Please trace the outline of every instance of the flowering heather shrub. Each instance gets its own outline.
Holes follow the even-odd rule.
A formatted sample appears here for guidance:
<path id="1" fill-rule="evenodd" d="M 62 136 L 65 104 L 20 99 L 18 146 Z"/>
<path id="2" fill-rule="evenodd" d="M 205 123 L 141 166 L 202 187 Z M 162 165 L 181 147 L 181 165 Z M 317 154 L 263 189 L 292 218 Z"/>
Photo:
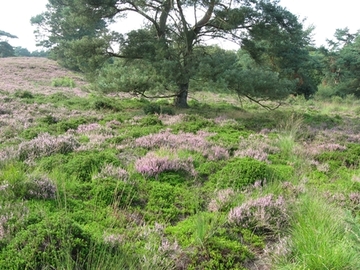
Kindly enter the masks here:
<path id="1" fill-rule="evenodd" d="M 159 116 L 159 120 L 165 125 L 172 125 L 180 123 L 183 121 L 185 115 L 183 114 L 172 115 L 166 114 L 162 114 L 160 115 Z"/>
<path id="2" fill-rule="evenodd" d="M 21 161 L 28 160 L 33 160 L 40 157 L 49 156 L 53 154 L 58 153 L 65 154 L 74 151 L 80 145 L 77 141 L 72 135 L 68 135 L 52 136 L 47 133 L 43 133 L 34 139 L 30 141 L 24 142 L 19 145 L 18 152 L 18 156 Z"/>
<path id="3" fill-rule="evenodd" d="M 344 145 L 341 145 L 337 143 L 326 143 L 316 144 L 314 143 L 310 145 L 305 144 L 304 147 L 305 152 L 310 155 L 312 156 L 328 151 L 343 151 L 347 149 L 348 148 Z"/>
<path id="4" fill-rule="evenodd" d="M 48 178 L 49 177 L 43 176 L 31 176 L 29 180 L 25 182 L 27 190 L 28 197 L 32 198 L 41 199 L 54 199 L 56 195 L 57 188 L 53 181 Z"/>
<path id="5" fill-rule="evenodd" d="M 80 134 L 84 134 L 88 133 L 97 132 L 102 129 L 102 126 L 100 124 L 96 123 L 92 123 L 90 124 L 82 124 L 77 127 L 76 132 L 76 133 Z"/>
<path id="6" fill-rule="evenodd" d="M 10 146 L 12 147 L 7 147 L 3 149 L 0 150 L 0 165 L 3 162 L 14 159 L 18 157 L 17 151 L 18 150 L 14 148 L 16 147 Z"/>
<path id="7" fill-rule="evenodd" d="M 209 204 L 208 206 L 208 210 L 211 212 L 218 212 L 222 207 L 228 203 L 235 194 L 234 190 L 230 188 L 226 189 L 224 189 L 217 191 L 216 198 L 212 199 Z"/>
<path id="8" fill-rule="evenodd" d="M 141 247 L 143 255 L 141 265 L 144 266 L 148 269 L 187 269 L 184 267 L 180 267 L 180 265 L 183 265 L 184 256 L 183 251 L 175 239 L 175 241 L 170 241 L 166 236 L 164 232 L 165 226 L 156 222 L 155 223 L 154 227 L 144 226 L 140 232 L 139 237 L 143 246 Z"/>
<path id="9" fill-rule="evenodd" d="M 13 202 L 6 204 L 1 204 L 0 207 L 0 240 L 4 239 L 7 236 L 12 233 L 20 227 L 18 225 L 22 223 L 24 219 L 28 214 L 29 210 L 28 209 L 24 204 L 24 202 L 19 203 Z"/>
<path id="10" fill-rule="evenodd" d="M 158 156 L 153 152 L 148 152 L 145 156 L 139 159 L 135 163 L 135 169 L 140 173 L 147 176 L 156 176 L 162 172 L 169 171 L 184 171 L 194 176 L 197 174 L 193 165 L 193 161 L 191 158 L 185 159 L 174 158 L 167 156 L 162 157 Z"/>
<path id="11" fill-rule="evenodd" d="M 121 180 L 125 180 L 126 181 L 128 179 L 129 175 L 127 171 L 119 167 L 117 167 L 112 164 L 106 164 L 106 165 L 102 167 L 100 172 L 96 175 L 95 174 L 94 179 L 98 179 L 105 178 L 109 177 Z"/>
<path id="12" fill-rule="evenodd" d="M 282 228 L 288 224 L 288 220 L 287 207 L 285 200 L 282 196 L 275 198 L 273 194 L 269 194 L 269 195 L 255 199 L 250 200 L 241 205 L 230 210 L 228 216 L 228 220 L 231 224 L 235 224 L 242 227 L 252 229 L 266 233 L 274 233 L 276 234 L 280 232 Z"/>
<path id="13" fill-rule="evenodd" d="M 268 154 L 273 154 L 279 152 L 279 148 L 272 145 L 270 140 L 266 135 L 252 134 L 247 138 L 241 138 L 240 141 L 238 148 L 239 150 L 235 151 L 234 156 L 237 157 L 249 157 L 257 160 L 262 161 L 269 163 L 271 162 L 268 159 Z"/>
<path id="14" fill-rule="evenodd" d="M 228 151 L 224 148 L 213 144 L 206 140 L 207 137 L 214 135 L 213 133 L 209 133 L 201 131 L 197 132 L 197 134 L 180 132 L 179 134 L 173 134 L 168 130 L 156 134 L 152 134 L 135 139 L 135 145 L 149 149 L 154 149 L 163 147 L 171 149 L 182 149 L 199 152 L 210 160 L 214 160 L 227 159 L 229 155 Z"/>

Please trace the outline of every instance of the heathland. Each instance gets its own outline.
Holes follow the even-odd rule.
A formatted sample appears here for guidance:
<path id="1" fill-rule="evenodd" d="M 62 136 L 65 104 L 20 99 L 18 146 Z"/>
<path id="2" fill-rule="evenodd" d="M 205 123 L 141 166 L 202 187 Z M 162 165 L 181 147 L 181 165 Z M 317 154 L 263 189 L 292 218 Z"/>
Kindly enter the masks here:
<path id="1" fill-rule="evenodd" d="M 123 94 L 100 94 L 78 74 L 66 70 L 53 61 L 45 58 L 3 58 L 0 62 L 0 269 L 280 269 L 360 269 L 360 118 L 360 101 L 353 96 L 324 99 L 316 95 L 307 101 L 302 96 L 290 97 L 276 110 L 270 110 L 248 101 L 240 100 L 236 95 L 203 91 L 190 94 L 188 109 L 175 108 L 168 99 L 150 100 Z"/>

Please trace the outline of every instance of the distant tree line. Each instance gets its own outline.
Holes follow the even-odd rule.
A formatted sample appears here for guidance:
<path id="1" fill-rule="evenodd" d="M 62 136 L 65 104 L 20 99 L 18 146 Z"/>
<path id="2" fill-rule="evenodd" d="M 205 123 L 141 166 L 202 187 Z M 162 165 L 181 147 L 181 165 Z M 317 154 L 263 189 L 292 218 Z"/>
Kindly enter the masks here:
<path id="1" fill-rule="evenodd" d="M 11 46 L 7 39 L 10 38 L 16 38 L 18 37 L 7 32 L 0 30 L 0 58 L 9 57 L 47 57 L 48 53 L 44 50 L 40 51 L 36 50 L 36 51 L 31 52 L 27 49 L 22 47 L 15 47 Z"/>

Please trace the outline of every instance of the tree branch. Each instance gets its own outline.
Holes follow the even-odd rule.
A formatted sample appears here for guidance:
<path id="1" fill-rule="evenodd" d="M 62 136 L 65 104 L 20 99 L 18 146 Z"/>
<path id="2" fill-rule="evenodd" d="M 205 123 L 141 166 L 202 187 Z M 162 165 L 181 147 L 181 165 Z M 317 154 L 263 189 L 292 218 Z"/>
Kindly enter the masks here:
<path id="1" fill-rule="evenodd" d="M 280 107 L 283 103 L 279 102 L 275 107 L 271 107 L 263 104 L 262 103 L 261 104 L 262 100 L 257 100 L 249 96 L 244 94 L 243 96 L 244 96 L 249 99 L 249 100 L 253 102 L 270 111 L 273 110 L 275 110 Z"/>

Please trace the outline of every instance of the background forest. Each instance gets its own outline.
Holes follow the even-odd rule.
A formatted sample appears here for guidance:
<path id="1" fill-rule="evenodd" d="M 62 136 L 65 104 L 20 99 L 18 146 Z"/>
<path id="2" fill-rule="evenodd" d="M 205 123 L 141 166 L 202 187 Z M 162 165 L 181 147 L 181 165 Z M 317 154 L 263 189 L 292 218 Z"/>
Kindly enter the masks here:
<path id="1" fill-rule="evenodd" d="M 219 1 L 48 0 L 47 11 L 32 18 L 39 44 L 47 50 L 32 53 L 21 47 L 13 48 L 8 40 L 17 37 L 0 30 L 0 203 L 0 269 L 285 269 L 360 269 L 360 141 L 358 68 L 360 33 L 350 33 L 348 29 L 337 29 L 326 47 L 316 48 L 312 43 L 311 29 L 304 29 L 298 18 L 279 5 L 277 1 L 260 0 Z M 121 23 L 126 24 L 131 13 L 140 18 L 141 26 L 127 33 L 121 33 Z M 237 50 L 228 50 L 216 45 L 219 39 L 239 45 Z"/>

